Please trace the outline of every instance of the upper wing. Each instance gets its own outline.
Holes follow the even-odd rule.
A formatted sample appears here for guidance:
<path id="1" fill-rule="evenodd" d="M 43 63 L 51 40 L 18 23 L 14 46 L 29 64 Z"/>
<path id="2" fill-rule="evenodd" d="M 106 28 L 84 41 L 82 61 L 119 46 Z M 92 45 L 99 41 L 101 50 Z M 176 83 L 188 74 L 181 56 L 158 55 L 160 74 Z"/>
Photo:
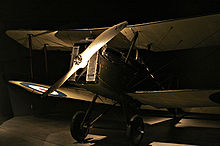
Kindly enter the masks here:
<path id="1" fill-rule="evenodd" d="M 141 48 L 147 48 L 151 43 L 151 51 L 164 51 L 175 50 L 195 48 L 212 46 L 216 46 L 220 45 L 220 14 L 214 14 L 216 15 L 211 15 L 191 18 L 175 20 L 160 21 L 129 26 L 121 32 L 129 39 L 127 40 L 132 40 L 133 36 L 134 36 L 134 32 L 139 32 L 138 38 L 136 42 L 136 47 Z"/>
<path id="2" fill-rule="evenodd" d="M 95 94 L 85 89 L 76 87 L 64 88 L 66 87 L 62 87 L 49 94 L 48 96 L 58 97 L 63 98 L 70 98 L 78 100 L 88 101 L 91 102 Z M 33 83 L 29 82 L 19 81 L 12 81 L 11 79 L 10 83 L 17 85 L 25 89 L 30 92 L 37 94 L 42 94 L 47 91 L 50 86 L 46 85 Z M 102 97 L 98 98 L 97 98 L 96 102 L 100 103 L 109 104 L 113 104 L 113 101 L 109 99 Z"/>
<path id="3" fill-rule="evenodd" d="M 48 44 L 47 45 L 48 50 L 53 50 L 70 51 L 72 48 L 74 43 L 76 43 L 87 38 L 95 38 L 109 27 L 105 27 L 106 28 L 81 29 L 77 29 L 67 30 L 58 31 L 38 30 L 10 30 L 6 31 L 6 34 L 10 37 L 15 40 L 22 45 L 27 48 L 29 48 L 28 35 L 32 35 L 31 40 L 32 38 L 32 49 L 36 50 L 40 50 L 43 48 L 44 44 Z M 112 39 L 108 44 L 108 46 L 116 48 L 128 48 L 129 46 L 129 42 L 125 36 L 120 33 Z"/>
<path id="4" fill-rule="evenodd" d="M 71 50 L 72 45 L 66 43 L 55 36 L 55 35 L 57 32 L 57 31 L 39 30 L 9 30 L 5 33 L 10 37 L 15 40 L 19 43 L 28 48 L 29 48 L 29 42 L 28 38 L 30 34 L 31 35 L 32 45 L 32 49 L 36 50 L 40 50 L 43 48 L 44 44 L 47 44 L 48 48 L 48 49 L 53 50 Z"/>
<path id="5" fill-rule="evenodd" d="M 220 45 L 220 14 L 214 14 L 216 15 L 211 15 L 191 18 L 175 20 L 170 20 L 154 22 L 147 23 L 127 26 L 124 30 L 111 41 L 107 44 L 111 47 L 124 49 L 125 48 L 129 49 L 130 42 L 137 31 L 139 32 L 138 38 L 135 44 L 137 48 L 147 49 L 150 45 L 152 51 L 165 51 L 185 49 L 196 48 L 201 47 L 216 46 Z M 101 33 L 109 27 L 102 28 L 80 29 L 63 30 L 59 31 L 37 30 L 9 30 L 5 33 L 12 38 L 26 47 L 28 47 L 28 33 L 33 35 L 32 39 L 33 49 L 42 49 L 44 44 L 48 44 L 51 49 L 70 50 L 74 43 L 84 39 L 87 37 L 97 37 Z"/>
<path id="6" fill-rule="evenodd" d="M 220 90 L 165 90 L 163 91 L 138 91 L 135 93 L 128 93 L 128 95 L 144 104 L 149 105 L 160 108 L 178 108 L 197 107 L 209 107 L 220 106 L 219 102 L 220 96 Z"/>

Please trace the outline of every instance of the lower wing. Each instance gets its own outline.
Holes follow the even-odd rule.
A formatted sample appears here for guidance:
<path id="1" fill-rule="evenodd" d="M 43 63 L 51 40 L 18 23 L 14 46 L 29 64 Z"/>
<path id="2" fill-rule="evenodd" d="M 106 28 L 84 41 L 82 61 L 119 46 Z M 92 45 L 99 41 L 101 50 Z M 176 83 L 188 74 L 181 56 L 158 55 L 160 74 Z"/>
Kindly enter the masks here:
<path id="1" fill-rule="evenodd" d="M 49 94 L 48 96 L 58 97 L 63 98 L 69 98 L 79 100 L 87 101 L 91 102 L 95 94 L 83 88 L 73 87 L 68 88 L 64 87 L 62 87 L 58 89 Z M 9 82 L 13 84 L 17 85 L 25 89 L 30 92 L 37 94 L 42 94 L 47 91 L 50 87 L 51 86 L 40 84 L 35 83 L 20 81 L 14 81 L 10 80 Z M 102 97 L 99 98 L 95 101 L 99 103 L 109 104 L 113 104 L 113 101 L 109 99 Z"/>
<path id="2" fill-rule="evenodd" d="M 178 108 L 197 107 L 213 107 L 220 106 L 220 90 L 192 90 L 189 89 L 185 90 L 172 90 L 152 91 L 137 91 L 134 93 L 128 93 L 128 95 L 144 104 L 149 105 L 160 108 Z"/>
<path id="3" fill-rule="evenodd" d="M 151 91 L 137 91 L 134 93 L 128 93 L 128 95 L 145 105 L 150 105 L 154 107 L 161 108 L 178 108 L 199 107 L 215 107 L 220 106 L 220 89 L 216 90 L 173 90 Z M 68 88 L 62 87 L 49 94 L 49 96 L 64 98 L 70 98 L 78 100 L 82 100 L 91 102 L 93 97 L 95 94 L 83 88 L 73 87 Z M 33 83 L 29 82 L 19 81 L 8 81 L 11 83 L 20 86 L 25 89 L 33 93 L 40 94 L 42 94 L 47 91 L 50 86 L 46 85 Z M 99 98 L 98 98 L 96 102 L 101 103 L 109 104 L 113 104 L 113 101 L 107 98 L 101 97 Z"/>

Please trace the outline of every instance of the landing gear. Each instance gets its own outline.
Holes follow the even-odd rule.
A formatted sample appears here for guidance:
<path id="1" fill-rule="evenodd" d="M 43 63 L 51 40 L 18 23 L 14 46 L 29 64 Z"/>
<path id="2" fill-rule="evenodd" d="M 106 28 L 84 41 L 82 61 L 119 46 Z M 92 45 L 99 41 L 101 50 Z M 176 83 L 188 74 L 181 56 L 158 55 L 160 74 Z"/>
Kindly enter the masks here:
<path id="1" fill-rule="evenodd" d="M 92 112 L 94 105 L 95 102 L 98 97 L 99 96 L 95 95 L 87 111 L 86 112 L 80 111 L 79 111 L 73 116 L 72 121 L 70 127 L 70 131 L 73 138 L 78 142 L 83 142 L 88 134 L 89 130 L 97 120 L 101 117 L 113 107 L 118 103 L 114 103 L 112 107 L 107 109 L 101 114 L 95 118 L 93 119 L 91 118 Z M 144 133 L 144 125 L 143 120 L 140 116 L 136 115 L 135 115 L 129 120 L 128 112 L 129 114 L 130 115 L 134 115 L 129 112 L 129 108 L 131 111 L 131 104 L 126 103 L 126 102 L 121 104 L 126 118 L 127 124 L 127 135 L 132 146 L 136 146 L 139 145 L 143 137 Z M 133 106 L 134 107 L 138 107 L 135 103 Z"/>
<path id="2" fill-rule="evenodd" d="M 82 111 L 79 111 L 73 116 L 72 121 L 70 127 L 70 131 L 73 138 L 78 142 L 83 142 L 88 134 L 89 130 L 98 119 L 102 117 L 105 113 L 111 109 L 112 107 L 108 109 L 94 119 L 91 118 L 92 112 L 95 102 L 98 97 L 98 95 L 95 95 L 89 107 L 86 112 Z M 112 105 L 116 105 L 116 103 Z"/>
<path id="3" fill-rule="evenodd" d="M 127 97 L 126 99 L 124 98 L 121 103 L 122 109 L 124 112 L 125 117 L 127 122 L 127 132 L 128 140 L 129 140 L 131 145 L 134 146 L 138 146 L 140 143 L 143 137 L 144 133 L 144 123 L 142 117 L 136 114 L 139 112 L 141 104 L 135 100 L 132 99 Z"/>
<path id="4" fill-rule="evenodd" d="M 93 98 L 93 99 L 87 111 L 86 112 L 86 113 L 82 111 L 79 111 L 73 116 L 72 121 L 70 127 L 70 131 L 72 136 L 76 141 L 81 143 L 81 141 L 82 143 L 88 134 L 89 130 L 89 129 L 92 125 L 95 122 L 90 122 L 90 118 L 94 104 L 96 100 L 98 97 L 98 95 L 95 95 Z"/>
<path id="5" fill-rule="evenodd" d="M 136 115 L 134 115 L 130 120 L 130 121 L 127 128 L 127 135 L 129 139 L 131 144 L 135 146 L 139 145 L 143 137 L 144 133 L 144 125 L 143 120 L 140 116 Z"/>
<path id="6" fill-rule="evenodd" d="M 86 137 L 88 135 L 89 129 L 84 123 L 83 120 L 85 116 L 85 112 L 81 111 L 79 111 L 73 116 L 72 121 L 70 127 L 70 131 L 73 138 L 79 142 L 83 142 L 83 141 Z"/>

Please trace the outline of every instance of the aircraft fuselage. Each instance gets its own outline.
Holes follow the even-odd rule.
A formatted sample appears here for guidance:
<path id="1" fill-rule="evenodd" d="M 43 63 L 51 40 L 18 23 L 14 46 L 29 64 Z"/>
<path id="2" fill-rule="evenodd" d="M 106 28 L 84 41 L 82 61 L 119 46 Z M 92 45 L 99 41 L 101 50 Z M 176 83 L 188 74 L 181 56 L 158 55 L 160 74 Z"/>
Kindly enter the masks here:
<path id="1" fill-rule="evenodd" d="M 149 74 L 146 70 L 142 64 L 138 63 L 138 61 L 131 59 L 130 58 L 128 63 L 125 63 L 123 56 L 119 53 L 110 49 L 107 50 L 109 51 L 103 52 L 99 52 L 98 70 L 97 75 L 97 81 L 94 83 L 77 84 L 80 86 L 86 88 L 86 89 L 95 93 L 114 100 L 121 100 L 121 97 L 128 97 L 125 93 L 132 92 L 133 92 L 137 90 L 148 90 L 154 88 L 158 88 L 152 80 Z"/>

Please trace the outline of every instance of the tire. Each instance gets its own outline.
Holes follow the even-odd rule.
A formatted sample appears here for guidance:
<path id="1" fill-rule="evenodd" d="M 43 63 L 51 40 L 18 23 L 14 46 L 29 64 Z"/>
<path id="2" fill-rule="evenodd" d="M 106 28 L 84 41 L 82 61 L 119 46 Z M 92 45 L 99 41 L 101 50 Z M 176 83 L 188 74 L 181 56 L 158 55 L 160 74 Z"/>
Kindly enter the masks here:
<path id="1" fill-rule="evenodd" d="M 140 116 L 136 115 L 132 117 L 128 126 L 127 131 L 127 135 L 131 144 L 135 146 L 138 146 L 140 143 L 143 137 L 144 133 L 144 125 L 143 120 Z"/>
<path id="2" fill-rule="evenodd" d="M 80 111 L 79 111 L 73 116 L 70 127 L 70 131 L 72 136 L 76 141 L 81 143 L 81 142 L 85 141 L 84 140 L 88 134 L 89 130 L 88 128 L 82 127 L 83 117 L 84 119 L 85 113 L 86 112 Z"/>

